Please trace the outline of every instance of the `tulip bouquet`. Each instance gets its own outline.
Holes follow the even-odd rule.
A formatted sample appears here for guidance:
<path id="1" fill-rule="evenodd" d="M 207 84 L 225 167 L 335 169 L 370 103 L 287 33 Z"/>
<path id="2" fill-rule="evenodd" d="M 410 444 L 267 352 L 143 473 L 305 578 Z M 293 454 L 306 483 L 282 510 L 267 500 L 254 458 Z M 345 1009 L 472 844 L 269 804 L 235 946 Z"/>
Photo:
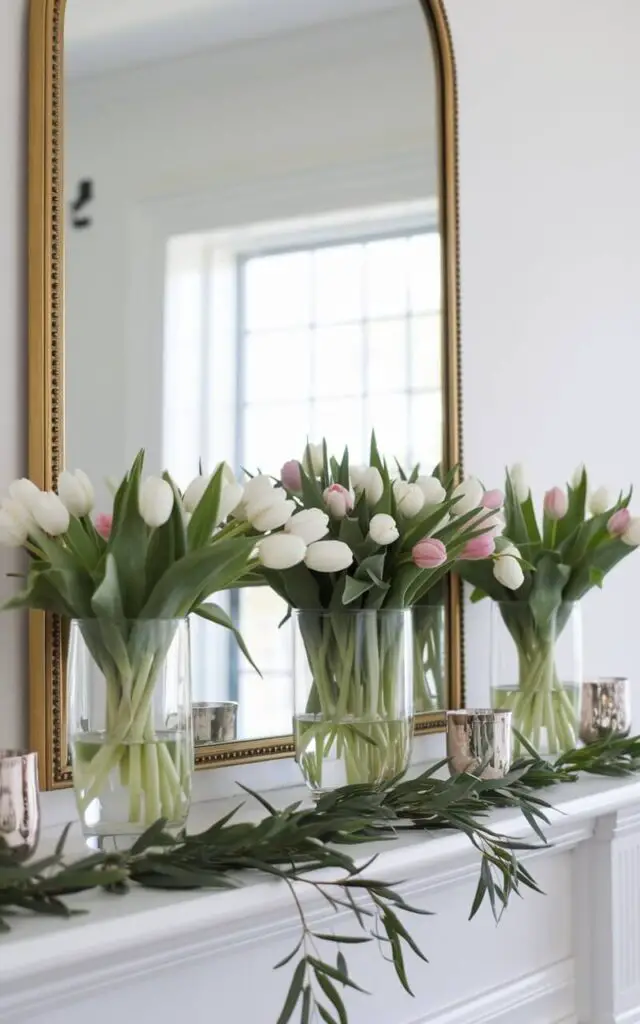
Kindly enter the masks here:
<path id="1" fill-rule="evenodd" d="M 182 820 L 188 807 L 193 754 L 190 742 L 190 709 L 187 695 L 182 738 L 159 726 L 153 714 L 154 692 L 179 625 L 191 612 L 234 630 L 224 610 L 206 600 L 210 594 L 233 587 L 254 565 L 255 531 L 249 520 L 226 522 L 244 498 L 244 490 L 224 464 L 211 477 L 198 477 L 182 496 L 170 476 L 142 478 L 144 455 L 140 453 L 117 489 L 112 514 L 92 520 L 93 488 L 85 473 L 61 473 L 57 493 L 43 493 L 29 480 L 14 481 L 0 509 L 0 543 L 26 548 L 31 558 L 25 588 L 4 607 L 40 609 L 75 621 L 72 629 L 81 636 L 105 695 L 101 730 L 71 737 L 75 791 L 82 816 L 94 815 L 118 784 L 128 801 L 127 831 L 133 832 L 163 815 L 170 823 Z"/>
<path id="2" fill-rule="evenodd" d="M 374 782 L 401 774 L 408 762 L 412 730 L 411 672 L 416 654 L 408 642 L 407 610 L 426 598 L 462 556 L 469 558 L 487 557 L 493 553 L 496 512 L 483 507 L 484 490 L 474 479 L 455 486 L 453 472 L 444 480 L 420 475 L 417 467 L 408 477 L 401 469 L 394 480 L 372 437 L 369 466 L 351 466 L 347 449 L 340 460 L 329 456 L 326 445 L 307 445 L 302 461 L 289 461 L 281 470 L 279 484 L 294 509 L 281 531 L 260 541 L 258 555 L 261 576 L 294 610 L 306 676 L 301 697 L 297 692 L 294 725 L 298 761 L 311 788 L 322 790 L 324 762 L 338 762 L 346 782 Z M 303 671 L 296 665 L 296 686 Z"/>
<path id="3" fill-rule="evenodd" d="M 515 466 L 507 474 L 504 513 L 508 538 L 497 539 L 497 558 L 491 563 L 460 561 L 456 571 L 475 588 L 472 601 L 488 596 L 496 602 L 500 616 L 517 649 L 518 679 L 501 681 L 494 693 L 494 703 L 513 710 L 514 727 L 538 749 L 554 753 L 576 746 L 578 733 L 577 706 L 581 679 L 561 680 L 556 667 L 556 642 L 568 625 L 574 604 L 595 586 L 602 586 L 605 575 L 640 543 L 640 518 L 633 518 L 628 508 L 632 492 L 614 498 L 602 487 L 589 496 L 587 472 L 580 466 L 567 488 L 554 487 L 544 495 L 541 521 L 537 518 L 531 494 L 520 466 Z"/>

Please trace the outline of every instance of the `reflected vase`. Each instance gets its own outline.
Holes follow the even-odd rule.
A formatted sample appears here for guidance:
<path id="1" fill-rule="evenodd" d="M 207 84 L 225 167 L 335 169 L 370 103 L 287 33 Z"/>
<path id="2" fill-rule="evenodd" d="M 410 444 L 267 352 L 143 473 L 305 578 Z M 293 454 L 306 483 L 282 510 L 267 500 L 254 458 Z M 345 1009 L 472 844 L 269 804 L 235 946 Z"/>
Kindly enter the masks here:
<path id="1" fill-rule="evenodd" d="M 294 679 L 294 725 L 295 758 L 309 787 L 316 795 L 346 784 L 376 785 L 399 777 L 407 770 L 411 754 L 413 730 L 413 626 L 411 612 L 402 610 L 359 610 L 342 609 L 335 611 L 295 610 Z"/>
<path id="2" fill-rule="evenodd" d="M 194 755 L 191 708 L 191 670 L 188 620 L 117 620 L 93 619 L 71 622 L 67 675 L 68 701 L 68 727 L 75 796 L 84 836 L 103 847 L 109 838 L 113 847 L 125 849 L 157 819 L 165 819 L 169 830 L 178 830 L 185 824 L 190 803 Z"/>
<path id="3" fill-rule="evenodd" d="M 536 616 L 528 602 L 511 601 L 492 603 L 491 650 L 492 705 L 496 710 L 511 710 L 513 727 L 539 754 L 557 755 L 577 746 L 579 736 L 582 671 L 582 639 L 580 605 L 572 603 L 562 603 L 552 615 Z M 516 734 L 514 738 L 514 752 L 518 757 L 527 751 Z"/>
<path id="4" fill-rule="evenodd" d="M 419 714 L 440 711 L 446 707 L 445 695 L 446 683 L 446 655 L 445 608 L 444 601 L 433 605 L 413 606 L 414 666 L 413 674 L 414 698 L 414 713 Z"/>

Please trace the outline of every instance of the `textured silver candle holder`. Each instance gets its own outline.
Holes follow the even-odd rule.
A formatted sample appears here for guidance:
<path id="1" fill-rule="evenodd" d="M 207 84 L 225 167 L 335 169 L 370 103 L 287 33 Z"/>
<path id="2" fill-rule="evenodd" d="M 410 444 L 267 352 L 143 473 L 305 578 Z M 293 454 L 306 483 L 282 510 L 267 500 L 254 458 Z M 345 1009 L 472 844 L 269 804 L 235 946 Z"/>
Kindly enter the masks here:
<path id="1" fill-rule="evenodd" d="M 583 682 L 582 687 L 580 730 L 580 738 L 584 744 L 588 745 L 609 736 L 626 736 L 631 728 L 631 708 L 629 680 L 623 677 L 602 677 L 595 680 Z"/>
<path id="2" fill-rule="evenodd" d="M 40 807 L 37 762 L 37 754 L 11 750 L 0 750 L 0 839 L 10 847 L 15 855 L 22 859 L 28 858 L 36 849 L 39 837 L 40 823 Z"/>
<path id="3" fill-rule="evenodd" d="M 222 702 L 197 702 L 192 704 L 193 729 L 195 746 L 234 742 L 237 738 L 237 719 L 238 703 L 231 701 Z"/>
<path id="4" fill-rule="evenodd" d="M 512 763 L 512 711 L 499 711 L 484 709 L 466 709 L 447 712 L 447 753 L 451 775 L 466 773 L 485 779 L 496 779 L 504 777 L 509 771 Z"/>

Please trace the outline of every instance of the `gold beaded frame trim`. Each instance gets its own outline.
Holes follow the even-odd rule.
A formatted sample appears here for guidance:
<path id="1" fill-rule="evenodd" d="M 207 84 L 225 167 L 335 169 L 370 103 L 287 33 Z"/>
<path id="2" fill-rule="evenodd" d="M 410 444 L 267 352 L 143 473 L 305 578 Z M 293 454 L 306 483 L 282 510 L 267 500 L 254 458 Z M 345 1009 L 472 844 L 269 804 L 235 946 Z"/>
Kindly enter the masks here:
<path id="1" fill-rule="evenodd" d="M 64 462 L 64 358 L 63 283 L 64 257 L 63 134 L 63 37 L 66 0 L 30 0 L 29 120 L 28 349 L 29 372 L 28 399 L 29 475 L 41 488 L 54 488 Z M 420 0 L 430 32 L 436 68 L 438 115 L 440 134 L 439 165 L 443 287 L 443 389 L 445 408 L 444 462 L 450 466 L 461 462 L 461 423 L 458 166 L 456 73 L 450 31 L 443 0 Z M 71 774 L 66 740 L 65 631 L 58 617 L 33 611 L 29 616 L 29 653 L 30 747 L 39 753 L 40 783 L 43 790 L 70 786 Z M 198 748 L 196 763 L 199 768 L 292 756 L 292 735 L 273 738 L 241 741 Z M 448 707 L 464 705 L 462 609 L 459 583 L 454 579 L 449 586 L 447 617 Z M 416 734 L 440 731 L 446 726 L 442 711 L 416 716 Z"/>

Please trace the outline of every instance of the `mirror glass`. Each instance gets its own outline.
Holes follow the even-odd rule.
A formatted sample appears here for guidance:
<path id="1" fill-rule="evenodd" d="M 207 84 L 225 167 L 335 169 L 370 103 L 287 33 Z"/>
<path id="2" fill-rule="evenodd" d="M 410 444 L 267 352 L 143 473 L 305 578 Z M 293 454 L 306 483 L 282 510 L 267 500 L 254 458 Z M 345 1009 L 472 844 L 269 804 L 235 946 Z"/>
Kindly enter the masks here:
<path id="1" fill-rule="evenodd" d="M 415 0 L 67 0 L 64 30 L 65 306 L 65 463 L 86 470 L 97 484 L 100 511 L 110 511 L 109 477 L 120 478 L 140 447 L 146 448 L 148 472 L 168 468 L 183 488 L 197 472 L 225 459 L 236 468 L 277 473 L 285 460 L 301 457 L 306 440 L 327 439 L 330 449 L 341 452 L 346 443 L 355 462 L 365 461 L 373 426 L 384 454 L 429 472 L 442 458 L 444 417 L 438 169 L 439 165 L 436 65 L 424 9 Z M 194 701 L 217 708 L 203 708 L 198 740 L 247 741 L 291 733 L 292 649 L 279 600 L 265 589 L 223 596 L 263 674 L 257 675 L 224 631 L 198 621 L 193 628 Z"/>

